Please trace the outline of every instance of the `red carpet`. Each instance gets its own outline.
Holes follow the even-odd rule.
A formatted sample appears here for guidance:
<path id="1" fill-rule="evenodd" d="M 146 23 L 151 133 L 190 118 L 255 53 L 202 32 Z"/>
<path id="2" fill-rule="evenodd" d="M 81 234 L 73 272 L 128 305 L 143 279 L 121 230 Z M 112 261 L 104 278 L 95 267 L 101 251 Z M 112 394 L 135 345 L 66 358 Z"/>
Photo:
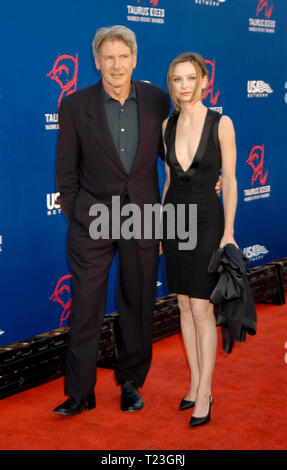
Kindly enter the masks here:
<path id="1" fill-rule="evenodd" d="M 214 404 L 212 408 L 211 421 L 207 426 L 191 429 L 188 425 L 191 414 L 190 410 L 178 412 L 178 404 L 188 388 L 188 375 L 180 334 L 154 344 L 154 356 L 151 369 L 145 385 L 141 391 L 145 406 L 142 411 L 135 413 L 122 413 L 119 408 L 119 388 L 115 385 L 113 371 L 100 369 L 97 390 L 97 409 L 74 417 L 61 417 L 52 413 L 53 408 L 64 399 L 62 378 L 33 389 L 7 398 L 0 401 L 1 428 L 0 433 L 0 450 L 192 450 L 286 450 L 286 427 L 287 417 L 286 394 L 287 354 L 287 305 L 279 306 L 257 304 L 258 324 L 257 336 L 248 336 L 245 343 L 236 343 L 230 356 L 223 352 L 220 339 L 213 383 Z"/>

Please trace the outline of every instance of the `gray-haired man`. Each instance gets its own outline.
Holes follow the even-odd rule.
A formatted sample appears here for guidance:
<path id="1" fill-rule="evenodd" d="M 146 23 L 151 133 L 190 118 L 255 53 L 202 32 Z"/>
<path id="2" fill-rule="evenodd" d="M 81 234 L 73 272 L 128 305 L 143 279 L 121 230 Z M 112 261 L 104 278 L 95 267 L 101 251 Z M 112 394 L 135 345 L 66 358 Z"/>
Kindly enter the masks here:
<path id="1" fill-rule="evenodd" d="M 73 415 L 95 407 L 96 364 L 102 327 L 109 270 L 115 253 L 119 255 L 118 305 L 120 317 L 121 347 L 115 374 L 117 383 L 122 386 L 121 407 L 122 411 L 136 411 L 144 406 L 138 390 L 143 384 L 150 366 L 152 354 L 152 321 L 155 298 L 158 263 L 158 240 L 144 238 L 116 239 L 111 236 L 106 239 L 92 239 L 89 234 L 91 219 L 89 215 L 90 208 L 97 203 L 103 203 L 110 209 L 113 195 L 120 197 L 121 207 L 128 202 L 137 204 L 142 211 L 145 204 L 156 204 L 160 200 L 157 175 L 157 157 L 162 151 L 161 126 L 170 109 L 170 99 L 167 93 L 153 85 L 131 79 L 137 60 L 137 48 L 134 33 L 123 25 L 109 28 L 101 28 L 96 34 L 93 45 L 96 66 L 101 72 L 102 80 L 93 86 L 74 93 L 62 101 L 59 116 L 60 127 L 56 170 L 58 190 L 61 194 L 60 203 L 69 220 L 68 254 L 73 276 L 73 302 L 70 326 L 70 339 L 67 358 L 65 393 L 70 397 L 53 411 L 66 415 Z"/>

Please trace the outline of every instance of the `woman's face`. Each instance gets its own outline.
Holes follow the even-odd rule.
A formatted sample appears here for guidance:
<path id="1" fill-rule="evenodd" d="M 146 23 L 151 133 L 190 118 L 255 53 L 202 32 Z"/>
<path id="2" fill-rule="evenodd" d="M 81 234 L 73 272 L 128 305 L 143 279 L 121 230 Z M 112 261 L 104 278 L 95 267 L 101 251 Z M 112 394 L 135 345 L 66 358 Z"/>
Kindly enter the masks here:
<path id="1" fill-rule="evenodd" d="M 174 93 L 177 99 L 181 103 L 188 103 L 198 101 L 201 97 L 201 90 L 207 85 L 206 78 L 199 77 L 195 67 L 190 61 L 177 64 L 174 68 L 172 79 L 173 83 L 173 87 Z M 198 81 L 200 81 L 200 85 L 198 89 L 198 96 L 193 96 L 197 88 Z"/>

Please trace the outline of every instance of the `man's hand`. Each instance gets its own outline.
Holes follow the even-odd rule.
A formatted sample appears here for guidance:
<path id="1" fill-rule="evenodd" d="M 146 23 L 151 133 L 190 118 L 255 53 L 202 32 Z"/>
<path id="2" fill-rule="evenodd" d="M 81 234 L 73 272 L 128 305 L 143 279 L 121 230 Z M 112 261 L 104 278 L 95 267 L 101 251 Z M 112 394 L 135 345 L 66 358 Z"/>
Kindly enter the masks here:
<path id="1" fill-rule="evenodd" d="M 220 175 L 219 178 L 216 184 L 215 189 L 216 192 L 219 197 L 222 189 L 222 179 Z"/>

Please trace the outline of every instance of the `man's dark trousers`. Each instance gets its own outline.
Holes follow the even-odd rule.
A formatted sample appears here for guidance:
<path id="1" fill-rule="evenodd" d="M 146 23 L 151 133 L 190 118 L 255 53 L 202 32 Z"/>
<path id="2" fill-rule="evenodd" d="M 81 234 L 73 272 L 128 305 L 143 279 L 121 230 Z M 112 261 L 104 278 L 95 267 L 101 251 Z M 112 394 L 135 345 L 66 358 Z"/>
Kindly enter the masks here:
<path id="1" fill-rule="evenodd" d="M 109 269 L 117 250 L 119 259 L 118 288 L 118 308 L 120 315 L 120 349 L 115 374 L 118 385 L 131 380 L 140 388 L 143 384 L 150 366 L 152 355 L 152 326 L 154 305 L 156 296 L 156 290 L 159 250 L 158 245 L 142 248 L 134 238 L 127 240 L 93 240 L 87 235 L 76 221 L 71 221 L 68 239 L 68 248 L 69 260 L 73 275 L 73 300 L 71 318 L 71 325 L 66 372 L 65 393 L 77 399 L 81 399 L 93 392 L 96 383 L 97 371 L 96 366 L 104 316 Z"/>

